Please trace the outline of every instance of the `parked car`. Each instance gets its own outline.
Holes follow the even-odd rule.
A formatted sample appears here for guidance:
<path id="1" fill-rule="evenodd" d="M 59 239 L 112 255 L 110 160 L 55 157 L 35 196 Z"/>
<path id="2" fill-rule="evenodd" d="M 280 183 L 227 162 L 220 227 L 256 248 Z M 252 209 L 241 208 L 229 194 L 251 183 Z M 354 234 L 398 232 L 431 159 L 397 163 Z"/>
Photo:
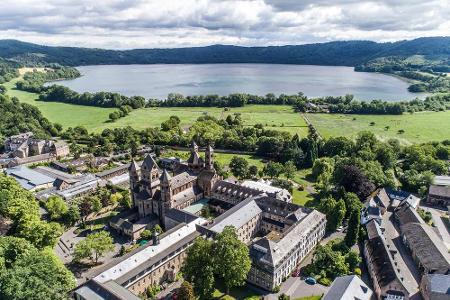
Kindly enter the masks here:
<path id="1" fill-rule="evenodd" d="M 306 283 L 311 285 L 315 285 L 317 282 L 315 278 L 311 277 L 307 277 L 305 280 Z"/>
<path id="2" fill-rule="evenodd" d="M 340 226 L 335 230 L 339 232 L 343 230 L 343 226 Z"/>

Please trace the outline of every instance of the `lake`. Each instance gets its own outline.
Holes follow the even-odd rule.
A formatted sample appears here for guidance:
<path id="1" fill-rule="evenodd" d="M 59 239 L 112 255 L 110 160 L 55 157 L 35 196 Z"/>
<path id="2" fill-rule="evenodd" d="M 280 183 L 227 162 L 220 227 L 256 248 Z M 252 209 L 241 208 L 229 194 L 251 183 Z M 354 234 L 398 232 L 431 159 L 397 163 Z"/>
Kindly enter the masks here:
<path id="1" fill-rule="evenodd" d="M 148 98 L 165 99 L 169 93 L 175 92 L 185 95 L 203 95 L 210 94 L 227 95 L 233 93 L 246 93 L 264 95 L 268 93 L 281 94 L 295 94 L 302 91 L 307 97 L 334 96 L 352 94 L 358 99 L 363 100 L 381 99 L 391 101 L 409 100 L 422 95 L 408 92 L 407 88 L 409 84 L 405 81 L 393 76 L 374 73 L 354 72 L 352 67 L 297 65 L 263 64 L 157 64 L 153 65 L 108 65 L 84 66 L 76 68 L 81 72 L 82 76 L 76 79 L 56 82 L 79 92 L 94 92 L 105 91 L 116 92 L 129 96 L 139 95 Z"/>

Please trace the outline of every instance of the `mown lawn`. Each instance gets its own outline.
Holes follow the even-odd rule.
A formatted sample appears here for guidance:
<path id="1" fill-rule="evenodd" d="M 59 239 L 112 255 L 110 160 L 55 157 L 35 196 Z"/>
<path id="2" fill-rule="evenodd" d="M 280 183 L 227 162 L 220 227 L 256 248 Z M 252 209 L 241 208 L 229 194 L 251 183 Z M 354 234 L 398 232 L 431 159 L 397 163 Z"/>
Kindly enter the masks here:
<path id="1" fill-rule="evenodd" d="M 393 138 L 399 139 L 402 143 L 407 144 L 424 142 L 445 140 L 450 138 L 450 110 L 443 112 L 421 112 L 412 114 L 394 115 L 355 115 L 333 114 L 308 114 L 307 116 L 322 136 L 326 138 L 332 136 L 341 136 L 354 137 L 358 132 L 366 130 L 373 132 L 382 140 Z M 399 133 L 399 130 L 404 130 L 404 133 Z M 373 126 L 370 122 L 374 122 Z"/>

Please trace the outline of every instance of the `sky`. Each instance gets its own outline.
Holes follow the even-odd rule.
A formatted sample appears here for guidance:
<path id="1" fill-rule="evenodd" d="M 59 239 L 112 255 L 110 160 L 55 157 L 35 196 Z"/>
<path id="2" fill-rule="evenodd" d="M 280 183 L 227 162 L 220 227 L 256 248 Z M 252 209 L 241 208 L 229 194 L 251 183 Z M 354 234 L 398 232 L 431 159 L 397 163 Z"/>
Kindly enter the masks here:
<path id="1" fill-rule="evenodd" d="M 92 47 L 115 49 L 150 48 L 200 46 L 215 44 L 229 44 L 247 46 L 260 46 L 313 43 L 340 40 L 354 40 L 393 41 L 429 36 L 450 36 L 450 0 L 380 0 L 376 1 L 354 0 L 216 0 L 8 0 L 0 0 L 0 39 L 14 39 L 48 45 Z"/>

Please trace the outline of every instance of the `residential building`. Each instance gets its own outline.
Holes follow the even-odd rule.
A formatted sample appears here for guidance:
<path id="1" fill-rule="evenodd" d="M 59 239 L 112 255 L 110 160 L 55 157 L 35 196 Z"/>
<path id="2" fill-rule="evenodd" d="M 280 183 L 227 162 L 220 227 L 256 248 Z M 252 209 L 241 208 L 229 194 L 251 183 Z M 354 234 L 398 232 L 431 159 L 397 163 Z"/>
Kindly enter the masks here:
<path id="1" fill-rule="evenodd" d="M 29 157 L 41 155 L 46 154 L 51 154 L 57 157 L 63 157 L 68 155 L 70 151 L 68 146 L 65 142 L 59 141 L 46 140 L 33 138 L 33 132 L 27 132 L 22 134 L 11 136 L 5 139 L 4 144 L 5 150 L 10 153 L 10 156 L 16 158 L 20 159 L 24 159 Z"/>
<path id="2" fill-rule="evenodd" d="M 428 204 L 437 206 L 445 208 L 450 205 L 450 185 L 439 185 L 431 184 L 429 188 L 428 195 L 426 200 Z"/>
<path id="3" fill-rule="evenodd" d="M 357 300 L 371 300 L 372 298 L 373 292 L 358 276 L 354 275 L 345 276 L 337 277 L 333 282 L 328 291 L 321 300 Z"/>
<path id="4" fill-rule="evenodd" d="M 450 275 L 436 274 L 427 274 L 422 277 L 420 287 L 421 293 L 424 300 L 450 300 Z"/>
<path id="5" fill-rule="evenodd" d="M 368 238 L 364 243 L 364 249 L 363 251 L 365 260 L 372 283 L 375 296 L 380 300 L 385 299 L 408 300 L 416 291 L 407 285 L 405 281 L 405 277 L 398 265 L 397 259 L 401 259 L 396 250 L 386 239 L 379 224 L 375 221 L 372 221 L 366 224 L 366 228 L 368 233 Z"/>
<path id="6" fill-rule="evenodd" d="M 447 248 L 435 232 L 432 227 L 427 224 L 423 223 L 410 222 L 401 226 L 402 240 L 411 252 L 412 257 L 417 264 L 420 271 L 424 274 L 450 274 L 450 255 Z"/>

